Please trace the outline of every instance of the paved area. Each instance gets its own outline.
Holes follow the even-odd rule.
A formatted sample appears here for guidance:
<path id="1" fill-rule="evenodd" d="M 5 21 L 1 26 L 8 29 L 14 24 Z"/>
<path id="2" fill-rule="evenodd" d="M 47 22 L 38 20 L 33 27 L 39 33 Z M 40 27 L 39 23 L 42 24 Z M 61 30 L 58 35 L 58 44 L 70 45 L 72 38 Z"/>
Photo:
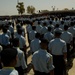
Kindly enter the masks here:
<path id="1" fill-rule="evenodd" d="M 75 75 L 75 58 L 73 61 L 73 65 L 71 69 L 69 70 L 68 74 L 71 75 Z"/>

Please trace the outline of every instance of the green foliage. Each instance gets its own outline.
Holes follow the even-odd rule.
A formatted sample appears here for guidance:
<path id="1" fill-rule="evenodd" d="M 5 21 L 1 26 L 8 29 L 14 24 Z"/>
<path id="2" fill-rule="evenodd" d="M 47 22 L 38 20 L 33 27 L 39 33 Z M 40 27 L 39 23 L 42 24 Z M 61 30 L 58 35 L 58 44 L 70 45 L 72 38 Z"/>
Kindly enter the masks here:
<path id="1" fill-rule="evenodd" d="M 16 7 L 18 11 L 18 13 L 22 15 L 25 11 L 24 4 L 23 2 L 19 2 L 16 6 Z"/>
<path id="2" fill-rule="evenodd" d="M 32 14 L 36 13 L 35 12 L 35 7 L 31 6 L 28 6 L 27 9 L 27 13 Z"/>

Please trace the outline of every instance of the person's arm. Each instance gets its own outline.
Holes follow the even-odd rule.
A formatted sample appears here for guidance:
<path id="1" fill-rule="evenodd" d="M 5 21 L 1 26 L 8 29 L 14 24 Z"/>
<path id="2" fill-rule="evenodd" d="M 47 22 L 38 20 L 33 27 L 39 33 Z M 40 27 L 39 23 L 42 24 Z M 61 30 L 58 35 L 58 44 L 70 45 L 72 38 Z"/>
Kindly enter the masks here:
<path id="1" fill-rule="evenodd" d="M 35 71 L 33 64 L 32 67 L 33 71 Z"/>
<path id="2" fill-rule="evenodd" d="M 50 73 L 50 75 L 54 75 L 54 70 L 51 70 Z"/>
<path id="3" fill-rule="evenodd" d="M 67 47 L 65 42 L 63 49 L 63 52 L 65 64 L 67 64 Z"/>
<path id="4" fill-rule="evenodd" d="M 65 64 L 67 64 L 67 52 L 63 53 L 64 57 Z"/>
<path id="5" fill-rule="evenodd" d="M 47 65 L 47 67 L 49 70 L 50 75 L 54 75 L 54 68 L 53 61 L 53 57 L 52 54 L 48 60 Z"/>

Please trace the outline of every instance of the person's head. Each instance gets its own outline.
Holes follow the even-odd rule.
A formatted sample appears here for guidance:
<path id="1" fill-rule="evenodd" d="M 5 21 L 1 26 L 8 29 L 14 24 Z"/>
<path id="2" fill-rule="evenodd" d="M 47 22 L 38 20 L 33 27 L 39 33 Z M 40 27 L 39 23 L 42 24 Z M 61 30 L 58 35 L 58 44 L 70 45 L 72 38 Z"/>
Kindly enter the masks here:
<path id="1" fill-rule="evenodd" d="M 71 22 L 70 25 L 71 27 L 75 25 L 74 22 Z"/>
<path id="2" fill-rule="evenodd" d="M 55 28 L 59 28 L 59 24 L 56 24 Z"/>
<path id="3" fill-rule="evenodd" d="M 64 29 L 65 31 L 68 30 L 68 25 L 64 25 Z"/>
<path id="4" fill-rule="evenodd" d="M 36 30 L 36 26 L 32 26 L 32 29 L 35 30 Z"/>
<path id="5" fill-rule="evenodd" d="M 2 28 L 3 33 L 7 33 L 7 28 L 5 27 Z"/>
<path id="6" fill-rule="evenodd" d="M 39 20 L 38 23 L 39 26 L 41 24 Z"/>
<path id="7" fill-rule="evenodd" d="M 22 28 L 21 27 L 21 25 L 19 23 L 16 27 L 16 29 Z"/>
<path id="8" fill-rule="evenodd" d="M 55 31 L 55 37 L 58 38 L 59 38 L 62 33 L 61 31 Z"/>
<path id="9" fill-rule="evenodd" d="M 52 24 L 52 21 L 48 22 L 51 24 Z"/>
<path id="10" fill-rule="evenodd" d="M 7 48 L 9 49 L 2 50 L 1 53 L 1 62 L 2 62 L 4 67 L 15 67 L 15 66 L 17 62 L 17 50 L 13 48 Z"/>
<path id="11" fill-rule="evenodd" d="M 14 38 L 13 41 L 13 46 L 15 47 L 19 47 L 19 38 Z"/>
<path id="12" fill-rule="evenodd" d="M 40 33 L 37 33 L 36 32 L 35 37 L 39 39 L 40 37 Z"/>
<path id="13" fill-rule="evenodd" d="M 64 24 L 64 21 L 61 21 L 61 24 Z"/>
<path id="14" fill-rule="evenodd" d="M 48 27 L 48 31 L 51 31 L 51 27 Z"/>
<path id="15" fill-rule="evenodd" d="M 48 41 L 44 39 L 42 39 L 41 41 L 41 45 L 40 43 L 42 49 L 46 49 L 47 50 L 48 45 Z"/>
<path id="16" fill-rule="evenodd" d="M 44 21 L 43 26 L 47 26 L 47 23 L 45 22 Z"/>
<path id="17" fill-rule="evenodd" d="M 21 35 L 23 31 L 22 27 L 21 29 L 20 27 L 17 31 L 19 35 Z"/>

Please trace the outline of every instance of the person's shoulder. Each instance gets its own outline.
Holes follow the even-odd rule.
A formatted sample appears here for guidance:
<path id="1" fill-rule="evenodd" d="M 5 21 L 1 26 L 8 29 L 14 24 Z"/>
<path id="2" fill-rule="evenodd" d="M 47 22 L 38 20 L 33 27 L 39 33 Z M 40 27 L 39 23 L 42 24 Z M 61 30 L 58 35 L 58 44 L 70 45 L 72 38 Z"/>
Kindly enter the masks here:
<path id="1" fill-rule="evenodd" d="M 60 40 L 62 43 L 66 43 L 64 40 L 60 39 Z"/>
<path id="2" fill-rule="evenodd" d="M 49 57 L 53 57 L 52 56 L 51 54 L 47 52 L 47 56 Z"/>
<path id="3" fill-rule="evenodd" d="M 14 69 L 9 75 L 19 75 L 17 70 Z"/>
<path id="4" fill-rule="evenodd" d="M 18 50 L 17 48 L 18 53 L 23 54 L 23 51 L 22 50 L 18 48 Z"/>
<path id="5" fill-rule="evenodd" d="M 33 53 L 34 58 L 37 54 L 38 56 L 38 54 L 40 50 L 36 51 Z"/>
<path id="6" fill-rule="evenodd" d="M 25 37 L 21 35 L 21 37 L 24 41 L 25 39 Z"/>
<path id="7" fill-rule="evenodd" d="M 50 42 L 50 43 L 55 41 L 55 39 L 52 39 Z"/>

